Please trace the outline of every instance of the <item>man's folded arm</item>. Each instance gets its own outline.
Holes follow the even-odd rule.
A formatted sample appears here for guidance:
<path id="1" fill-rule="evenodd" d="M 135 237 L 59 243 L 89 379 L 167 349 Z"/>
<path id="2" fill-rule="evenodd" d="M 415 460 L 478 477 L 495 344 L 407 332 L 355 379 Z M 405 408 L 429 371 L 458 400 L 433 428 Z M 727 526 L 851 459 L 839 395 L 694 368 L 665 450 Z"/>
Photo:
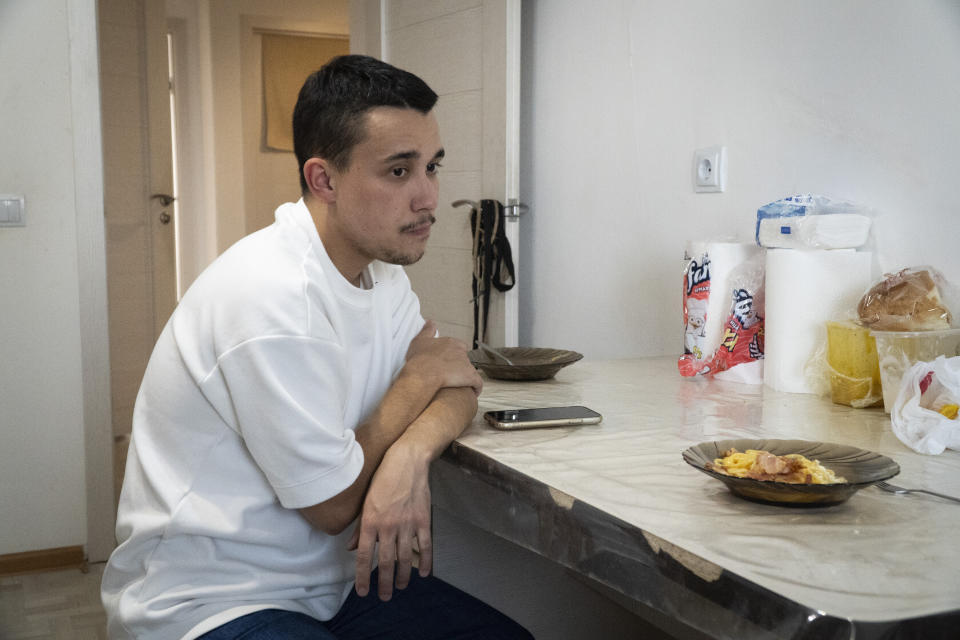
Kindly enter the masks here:
<path id="1" fill-rule="evenodd" d="M 423 411 L 438 391 L 435 382 L 418 375 L 402 373 L 387 392 L 380 404 L 371 416 L 355 429 L 355 437 L 363 452 L 364 461 L 361 472 L 350 486 L 331 498 L 312 506 L 300 509 L 301 514 L 315 527 L 327 534 L 336 535 L 343 531 L 358 515 L 370 480 L 387 450 Z"/>
<path id="2" fill-rule="evenodd" d="M 436 457 L 463 429 L 476 411 L 476 398 L 482 385 L 479 375 L 469 362 L 463 344 L 448 338 L 435 338 L 436 326 L 428 321 L 409 347 L 406 364 L 372 415 L 355 429 L 355 436 L 365 455 L 361 472 L 352 484 L 333 498 L 299 510 L 313 526 L 331 535 L 339 534 L 359 515 L 369 483 L 387 451 L 406 431 L 413 428 L 421 414 L 431 417 L 414 429 L 409 446 L 415 446 L 425 455 Z"/>

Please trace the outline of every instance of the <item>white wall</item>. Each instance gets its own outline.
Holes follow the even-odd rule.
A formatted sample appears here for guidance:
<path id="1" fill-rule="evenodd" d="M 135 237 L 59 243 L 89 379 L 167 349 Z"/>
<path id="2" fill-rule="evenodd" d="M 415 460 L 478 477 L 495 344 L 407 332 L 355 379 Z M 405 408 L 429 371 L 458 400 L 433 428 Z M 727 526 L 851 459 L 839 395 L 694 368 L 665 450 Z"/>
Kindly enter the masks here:
<path id="1" fill-rule="evenodd" d="M 523 200 L 532 204 L 522 232 L 526 284 L 521 316 L 521 343 L 576 349 L 591 358 L 678 354 L 681 347 L 680 289 L 683 247 L 687 240 L 724 239 L 751 241 L 757 207 L 781 197 L 806 192 L 851 199 L 877 209 L 876 238 L 879 266 L 887 271 L 914 264 L 932 264 L 960 284 L 960 232 L 955 157 L 960 141 L 960 1 L 877 2 L 872 0 L 613 1 L 524 1 Z M 717 144 L 728 147 L 729 178 L 726 193 L 694 194 L 692 186 L 693 150 Z"/>
<path id="2" fill-rule="evenodd" d="M 46 0 L 42 2 L 19 0 L 0 4 L 0 56 L 4 81 L 0 87 L 0 192 L 26 196 L 26 227 L 0 228 L 0 510 L 0 554 L 85 544 L 88 538 L 84 427 L 98 430 L 105 456 L 109 449 L 109 397 L 97 401 L 107 393 L 105 328 L 106 320 L 102 212 L 102 180 L 96 70 L 95 3 L 88 1 Z"/>

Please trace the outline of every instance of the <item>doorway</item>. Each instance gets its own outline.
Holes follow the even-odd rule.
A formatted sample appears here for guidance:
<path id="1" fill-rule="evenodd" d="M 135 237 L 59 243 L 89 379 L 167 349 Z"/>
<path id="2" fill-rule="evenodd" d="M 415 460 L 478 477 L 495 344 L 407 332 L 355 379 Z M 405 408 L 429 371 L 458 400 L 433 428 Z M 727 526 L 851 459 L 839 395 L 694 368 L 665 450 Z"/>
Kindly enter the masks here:
<path id="1" fill-rule="evenodd" d="M 260 84 L 243 78 L 259 70 L 259 37 L 253 29 L 347 35 L 349 28 L 348 0 L 330 0 L 310 4 L 256 0 L 243 3 L 199 3 L 188 0 L 117 0 L 100 2 L 99 21 L 105 188 L 104 196 L 108 282 L 113 447 L 115 502 L 121 487 L 136 395 L 153 346 L 180 294 L 216 256 L 248 231 L 252 214 L 258 207 L 237 181 L 256 163 L 247 157 L 251 147 L 258 154 L 260 135 Z M 292 152 L 287 159 L 273 158 L 288 165 L 287 186 L 271 181 L 272 193 L 288 193 L 287 199 L 299 198 L 299 184 Z M 177 197 L 167 207 L 155 193 Z M 177 172 L 170 155 L 175 147 Z"/>

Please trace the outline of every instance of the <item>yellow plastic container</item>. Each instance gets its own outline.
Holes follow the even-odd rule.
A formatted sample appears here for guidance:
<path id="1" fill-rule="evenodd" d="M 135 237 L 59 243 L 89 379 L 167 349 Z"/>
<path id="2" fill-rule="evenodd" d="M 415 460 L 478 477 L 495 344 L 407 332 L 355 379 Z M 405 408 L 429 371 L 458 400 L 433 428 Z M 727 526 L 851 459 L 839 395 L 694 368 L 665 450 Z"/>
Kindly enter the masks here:
<path id="1" fill-rule="evenodd" d="M 876 342 L 868 329 L 852 322 L 838 322 L 830 321 L 826 323 L 827 335 L 827 360 L 832 402 L 860 408 L 878 405 L 883 399 L 880 371 Z"/>

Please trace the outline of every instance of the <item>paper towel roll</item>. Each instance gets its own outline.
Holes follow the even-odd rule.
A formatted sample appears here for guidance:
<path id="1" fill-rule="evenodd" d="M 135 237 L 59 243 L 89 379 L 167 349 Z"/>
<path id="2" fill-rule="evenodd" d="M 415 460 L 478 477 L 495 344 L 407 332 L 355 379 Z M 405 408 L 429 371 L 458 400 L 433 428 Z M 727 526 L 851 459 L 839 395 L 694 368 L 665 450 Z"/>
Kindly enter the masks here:
<path id="1" fill-rule="evenodd" d="M 817 250 L 768 249 L 765 261 L 765 308 L 764 383 L 776 390 L 799 393 L 816 393 L 816 381 L 807 380 L 803 369 L 826 338 L 825 322 L 851 313 L 871 283 L 871 254 L 850 249 Z"/>
<path id="2" fill-rule="evenodd" d="M 705 335 L 703 342 L 703 354 L 706 361 L 710 360 L 720 345 L 730 310 L 732 298 L 730 276 L 738 266 L 763 250 L 753 243 L 748 244 L 728 242 L 690 242 L 687 247 L 687 255 L 702 265 L 703 255 L 709 256 L 710 293 L 706 310 Z"/>

